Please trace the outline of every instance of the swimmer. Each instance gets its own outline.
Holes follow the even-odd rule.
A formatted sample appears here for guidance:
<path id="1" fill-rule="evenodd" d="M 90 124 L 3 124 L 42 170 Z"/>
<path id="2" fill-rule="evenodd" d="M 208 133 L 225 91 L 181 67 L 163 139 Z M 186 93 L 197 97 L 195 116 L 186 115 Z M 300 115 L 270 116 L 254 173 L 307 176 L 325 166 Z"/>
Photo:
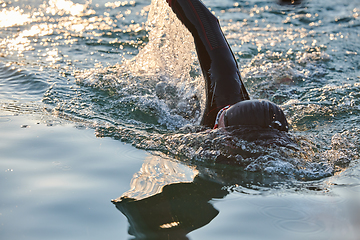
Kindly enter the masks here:
<path id="1" fill-rule="evenodd" d="M 166 0 L 169 5 L 178 18 L 190 32 L 193 36 L 200 65 L 205 79 L 206 93 L 206 105 L 201 124 L 211 128 L 220 128 L 232 126 L 254 126 L 263 128 L 276 129 L 282 131 L 288 131 L 288 124 L 285 116 L 282 110 L 275 104 L 266 100 L 251 100 L 247 91 L 242 81 L 236 59 L 220 27 L 218 20 L 206 7 L 200 0 Z"/>

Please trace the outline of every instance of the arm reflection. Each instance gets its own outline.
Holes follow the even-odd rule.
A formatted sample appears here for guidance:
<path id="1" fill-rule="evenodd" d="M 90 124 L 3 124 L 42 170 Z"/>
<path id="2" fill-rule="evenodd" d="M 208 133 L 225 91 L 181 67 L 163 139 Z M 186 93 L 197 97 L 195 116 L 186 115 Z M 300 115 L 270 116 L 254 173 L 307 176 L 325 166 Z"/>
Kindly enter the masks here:
<path id="1" fill-rule="evenodd" d="M 135 239 L 188 239 L 186 236 L 189 232 L 202 227 L 212 221 L 219 213 L 209 201 L 215 198 L 224 198 L 229 192 L 223 189 L 223 185 L 197 176 L 197 171 L 186 166 L 160 157 L 153 157 L 146 159 L 141 169 L 134 177 L 131 183 L 131 189 L 113 202 L 116 206 L 127 218 L 129 222 L 129 234 L 135 236 Z"/>

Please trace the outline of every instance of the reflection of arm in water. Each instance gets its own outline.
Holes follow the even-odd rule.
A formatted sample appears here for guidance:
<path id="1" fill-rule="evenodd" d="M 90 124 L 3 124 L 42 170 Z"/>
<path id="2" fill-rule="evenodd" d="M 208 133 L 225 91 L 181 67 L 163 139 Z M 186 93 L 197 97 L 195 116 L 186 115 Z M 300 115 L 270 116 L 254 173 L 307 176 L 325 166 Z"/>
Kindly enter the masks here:
<path id="1" fill-rule="evenodd" d="M 227 190 L 222 189 L 222 185 L 214 182 L 205 180 L 196 176 L 192 183 L 177 183 L 168 185 L 163 187 L 162 192 L 141 200 L 137 200 L 129 198 L 124 198 L 119 201 L 114 201 L 116 208 L 120 210 L 127 218 L 129 222 L 129 234 L 142 239 L 189 239 L 185 236 L 190 232 L 204 226 L 217 216 L 219 212 L 213 206 L 209 201 L 214 198 L 222 198 L 229 194 Z"/>
<path id="2" fill-rule="evenodd" d="M 157 156 L 149 156 L 144 162 L 139 172 L 134 175 L 130 185 L 130 190 L 122 194 L 122 196 L 112 201 L 121 212 L 127 217 L 129 224 L 129 233 L 139 239 L 189 239 L 185 236 L 190 232 L 207 224 L 218 215 L 218 212 L 209 201 L 215 198 L 219 199 L 225 197 L 228 193 L 227 189 L 223 189 L 223 180 L 217 181 L 204 175 L 200 178 L 198 170 L 194 168 L 172 160 Z M 230 174 L 227 170 L 227 176 Z"/>
<path id="3" fill-rule="evenodd" d="M 285 117 L 281 109 L 273 103 L 266 101 L 250 100 L 248 93 L 242 81 L 236 60 L 226 40 L 216 17 L 198 0 L 167 0 L 173 11 L 191 33 L 194 38 L 197 53 L 205 80 L 206 92 L 206 104 L 202 124 L 209 127 L 222 127 L 240 125 L 253 125 L 265 128 L 273 128 L 284 131 L 288 131 L 288 125 Z"/>

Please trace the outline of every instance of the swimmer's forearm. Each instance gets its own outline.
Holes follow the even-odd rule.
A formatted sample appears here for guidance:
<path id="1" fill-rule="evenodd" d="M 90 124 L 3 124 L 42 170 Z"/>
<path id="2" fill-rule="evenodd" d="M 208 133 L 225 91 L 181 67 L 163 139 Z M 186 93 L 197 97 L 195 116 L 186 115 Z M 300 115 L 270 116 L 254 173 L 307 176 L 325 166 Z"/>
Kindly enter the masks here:
<path id="1" fill-rule="evenodd" d="M 199 0 L 166 0 L 171 8 L 178 18 L 192 34 L 197 48 L 205 48 L 204 50 L 208 53 L 214 49 L 219 48 L 227 48 L 231 51 L 225 38 L 223 34 L 218 20 L 203 3 Z M 202 49 L 198 58 L 202 58 L 203 51 Z M 200 59 L 200 63 L 201 61 L 204 59 Z"/>

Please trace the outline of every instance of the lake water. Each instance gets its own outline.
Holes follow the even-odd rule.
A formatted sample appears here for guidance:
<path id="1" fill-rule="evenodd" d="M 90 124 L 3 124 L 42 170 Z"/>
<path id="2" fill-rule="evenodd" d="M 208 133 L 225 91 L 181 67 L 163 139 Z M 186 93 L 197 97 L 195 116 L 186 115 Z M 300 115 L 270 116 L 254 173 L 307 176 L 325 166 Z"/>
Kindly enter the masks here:
<path id="1" fill-rule="evenodd" d="M 235 133 L 219 130 L 205 130 L 199 123 L 205 99 L 204 85 L 191 36 L 174 16 L 164 0 L 123 1 L 17 0 L 0 2 L 0 239 L 97 239 L 102 238 L 135 239 L 334 239 L 355 240 L 360 239 L 360 167 L 359 163 L 360 103 L 360 2 L 348 0 L 338 1 L 295 1 L 291 4 L 267 0 L 232 1 L 203 1 L 220 20 L 221 25 L 238 61 L 244 82 L 252 98 L 264 98 L 275 102 L 284 110 L 290 125 L 290 132 L 275 141 L 246 138 L 248 131 Z"/>

